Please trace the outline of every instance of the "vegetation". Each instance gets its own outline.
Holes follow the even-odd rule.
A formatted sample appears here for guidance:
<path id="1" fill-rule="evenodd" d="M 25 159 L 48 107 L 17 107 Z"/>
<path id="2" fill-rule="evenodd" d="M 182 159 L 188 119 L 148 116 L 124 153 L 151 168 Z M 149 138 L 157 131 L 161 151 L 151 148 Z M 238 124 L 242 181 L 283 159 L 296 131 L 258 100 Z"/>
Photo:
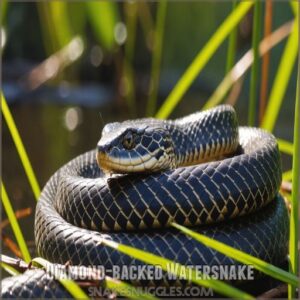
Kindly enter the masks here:
<path id="1" fill-rule="evenodd" d="M 251 67 L 251 79 L 249 93 L 249 111 L 248 121 L 251 126 L 258 125 L 258 111 L 262 110 L 264 98 L 257 101 L 257 92 L 260 81 L 266 83 L 265 76 L 269 74 L 264 71 L 260 79 L 260 56 L 269 53 L 272 47 L 281 42 L 284 38 L 288 36 L 279 64 L 267 103 L 266 110 L 263 110 L 260 126 L 268 131 L 272 132 L 277 121 L 292 74 L 293 69 L 296 64 L 299 47 L 298 34 L 299 8 L 296 2 L 289 3 L 294 14 L 293 25 L 286 29 L 277 41 L 263 49 L 262 26 L 268 26 L 267 22 L 271 22 L 266 17 L 264 25 L 262 21 L 263 2 L 257 0 L 243 2 L 233 1 L 232 11 L 220 25 L 183 74 L 161 106 L 157 109 L 161 59 L 163 51 L 164 26 L 168 8 L 167 2 L 159 1 L 156 6 L 156 21 L 154 26 L 150 18 L 144 17 L 142 23 L 143 31 L 147 37 L 154 27 L 154 49 L 152 59 L 150 92 L 147 104 L 146 114 L 162 118 L 169 117 L 193 83 L 224 41 L 229 40 L 225 74 L 224 79 L 203 107 L 210 107 L 226 101 L 227 95 Z M 122 41 L 115 38 L 115 26 L 120 23 L 121 15 L 117 2 L 89 2 L 71 7 L 68 2 L 38 2 L 37 6 L 41 23 L 45 48 L 49 57 L 68 45 L 78 37 L 84 43 L 83 29 L 85 23 L 89 22 L 98 41 L 107 52 L 113 53 L 122 45 Z M 192 230 L 173 223 L 174 227 L 202 243 L 245 264 L 251 264 L 258 270 L 288 284 L 289 299 L 295 298 L 295 288 L 299 285 L 297 256 L 298 232 L 299 168 L 300 129 L 299 116 L 299 88 L 295 95 L 294 138 L 293 143 L 280 139 L 278 140 L 280 150 L 293 158 L 292 170 L 286 172 L 283 178 L 292 181 L 289 257 L 290 261 L 290 268 L 288 272 L 228 246 L 198 234 Z M 125 2 L 123 6 L 128 32 L 128 37 L 122 62 L 122 74 L 121 79 L 125 80 L 126 91 L 125 95 L 127 105 L 132 116 L 136 113 L 135 87 L 134 82 L 133 48 L 137 24 L 137 10 L 143 11 L 143 17 L 150 13 L 147 3 L 130 5 Z M 1 92 L 2 112 L 16 147 L 34 196 L 38 200 L 40 188 L 24 146 L 4 96 Z M 239 24 L 246 14 L 254 7 L 252 47 L 248 56 L 236 62 L 237 29 Z M 23 259 L 28 263 L 31 258 L 14 212 L 12 204 L 2 181 L 1 186 L 1 193 L 2 203 L 10 223 Z M 138 249 L 104 240 L 107 245 L 147 263 L 161 265 L 164 270 L 165 263 L 178 264 Z M 225 283 L 215 280 L 199 280 L 192 276 L 193 283 L 206 287 L 210 287 L 219 293 L 229 297 L 249 299 L 253 297 Z M 124 291 L 124 287 L 128 288 L 128 293 L 124 295 L 132 298 L 134 288 L 122 282 L 107 279 L 106 286 L 117 292 Z M 87 298 L 84 293 L 73 281 L 63 281 L 62 283 L 75 298 Z M 45 267 L 46 261 L 39 258 L 34 260 L 36 264 Z M 71 19 L 67 9 L 71 9 L 77 18 Z M 5 19 L 5 14 L 10 8 L 4 0 L 5 13 L 1 16 Z M 142 298 L 151 298 L 151 296 L 138 294 Z M 56 76 L 44 79 L 46 81 L 56 79 Z M 9 269 L 8 265 L 2 263 L 2 268 Z M 103 18 L 97 17 L 100 11 Z M 73 64 L 72 59 L 68 64 Z M 122 25 L 120 31 L 122 36 Z"/>

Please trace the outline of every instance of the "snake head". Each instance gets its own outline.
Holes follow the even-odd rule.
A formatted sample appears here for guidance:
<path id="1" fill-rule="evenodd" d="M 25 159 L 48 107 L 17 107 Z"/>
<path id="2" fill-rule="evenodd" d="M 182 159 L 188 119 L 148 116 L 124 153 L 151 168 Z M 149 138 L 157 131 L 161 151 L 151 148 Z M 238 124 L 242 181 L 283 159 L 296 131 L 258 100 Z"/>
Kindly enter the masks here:
<path id="1" fill-rule="evenodd" d="M 112 173 L 131 173 L 142 172 L 149 173 L 168 169 L 176 167 L 175 152 L 171 137 L 167 130 L 163 127 L 147 125 L 141 121 L 137 120 L 136 124 L 134 121 L 119 123 L 111 123 L 105 126 L 102 132 L 102 136 L 97 145 L 97 158 L 98 164 L 105 172 Z"/>

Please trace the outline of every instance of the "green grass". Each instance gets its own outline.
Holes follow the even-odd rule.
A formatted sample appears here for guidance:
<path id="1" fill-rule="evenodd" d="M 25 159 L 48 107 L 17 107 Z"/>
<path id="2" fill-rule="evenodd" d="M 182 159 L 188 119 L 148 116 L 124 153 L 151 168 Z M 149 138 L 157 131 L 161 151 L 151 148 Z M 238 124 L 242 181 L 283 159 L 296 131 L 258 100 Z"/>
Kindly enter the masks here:
<path id="1" fill-rule="evenodd" d="M 248 111 L 248 126 L 255 126 L 256 122 L 256 114 L 258 89 L 259 71 L 259 44 L 261 32 L 261 18 L 262 2 L 259 0 L 255 0 L 254 12 L 253 33 L 252 41 L 253 57 L 254 57 L 253 62 L 251 73 L 250 89 L 250 93 L 249 98 L 250 96 Z"/>
<path id="2" fill-rule="evenodd" d="M 273 131 L 282 103 L 288 84 L 290 80 L 293 68 L 295 64 L 298 53 L 298 14 L 294 22 L 294 23 L 292 32 L 287 41 L 279 66 L 271 91 L 269 100 L 264 117 L 262 121 L 261 127 L 269 131 Z"/>
<path id="3" fill-rule="evenodd" d="M 18 222 L 13 209 L 9 198 L 3 183 L 2 181 L 1 186 L 1 198 L 4 209 L 9 220 L 14 234 L 21 252 L 24 260 L 28 263 L 31 259 L 31 257 L 29 252 L 24 238 Z"/>
<path id="4" fill-rule="evenodd" d="M 253 55 L 253 51 L 251 48 L 233 67 L 226 75 L 222 80 L 213 93 L 205 103 L 202 109 L 208 109 L 213 107 L 221 103 L 229 91 L 232 86 L 245 75 L 247 71 L 251 66 L 253 62 L 251 58 Z M 267 43 L 268 47 L 265 50 L 269 50 L 280 42 L 288 36 L 289 30 L 286 30 L 283 34 L 272 43 Z M 273 38 L 276 34 L 277 37 L 279 32 L 288 25 L 288 23 L 283 25 L 272 33 L 271 35 Z M 263 43 L 262 41 L 260 47 Z"/>
<path id="5" fill-rule="evenodd" d="M 152 62 L 150 80 L 150 85 L 149 98 L 147 103 L 146 114 L 149 117 L 154 115 L 156 110 L 157 98 L 160 74 L 160 69 L 162 53 L 163 45 L 164 29 L 165 21 L 167 10 L 167 1 L 163 0 L 160 0 L 157 5 L 158 5 L 157 12 L 156 27 L 154 37 L 154 44 Z"/>
<path id="6" fill-rule="evenodd" d="M 86 5 L 89 22 L 92 24 L 92 29 L 100 45 L 104 47 L 105 50 L 110 51 L 116 46 L 114 35 L 114 29 L 116 24 L 120 21 L 120 17 L 118 11 L 116 2 L 102 1 L 86 1 Z"/>
<path id="7" fill-rule="evenodd" d="M 295 107 L 294 130 L 293 164 L 292 173 L 292 203 L 290 217 L 290 236 L 289 245 L 290 265 L 290 269 L 296 276 L 298 273 L 298 224 L 299 220 L 298 213 L 298 203 L 300 194 L 299 189 L 299 179 L 300 175 L 299 168 L 299 160 L 300 142 L 299 135 L 300 131 L 299 110 L 300 109 L 299 102 L 299 93 L 300 75 L 299 77 L 300 67 L 298 70 L 297 90 L 296 95 Z M 289 285 L 288 290 L 289 294 L 289 298 L 295 298 L 295 287 Z M 297 63 L 300 64 L 300 62 Z"/>
<path id="8" fill-rule="evenodd" d="M 234 27 L 231 32 L 229 36 L 228 47 L 227 53 L 226 68 L 226 74 L 231 70 L 234 64 L 236 54 L 236 50 L 237 38 L 238 28 L 236 27 Z M 238 1 L 236 0 L 232 0 L 232 10 L 234 11 L 237 5 L 238 5 Z"/>
<path id="9" fill-rule="evenodd" d="M 290 284 L 294 286 L 298 286 L 299 282 L 298 278 L 294 275 L 262 260 L 234 248 L 223 243 L 205 236 L 187 228 L 183 226 L 173 223 L 172 226 L 195 239 L 196 240 L 213 249 L 246 265 L 252 265 L 256 269 L 260 271 L 277 279 Z"/>
<path id="10" fill-rule="evenodd" d="M 294 151 L 294 147 L 293 143 L 291 143 L 285 140 L 281 139 L 277 139 L 278 144 L 279 148 L 280 151 L 286 154 L 294 156 L 293 155 Z"/>
<path id="11" fill-rule="evenodd" d="M 236 8 L 226 19 L 219 27 L 204 47 L 195 58 L 191 64 L 186 70 L 173 89 L 159 110 L 156 115 L 157 118 L 167 118 L 178 104 L 188 89 L 216 51 L 218 48 L 230 33 L 232 29 L 236 26 L 249 10 L 252 6 L 254 2 L 251 1 L 247 2 L 241 2 Z"/>
<path id="12" fill-rule="evenodd" d="M 133 67 L 134 60 L 135 46 L 136 39 L 138 3 L 134 2 L 133 3 L 125 2 L 124 5 L 124 9 L 126 17 L 127 38 L 126 40 L 123 61 L 123 68 L 122 72 L 120 85 L 122 86 L 122 93 L 126 101 L 127 105 L 129 109 L 129 113 L 132 118 L 137 115 L 136 102 L 135 77 L 135 71 Z"/>
<path id="13" fill-rule="evenodd" d="M 33 170 L 28 156 L 17 128 L 6 101 L 4 96 L 2 92 L 1 94 L 1 99 L 2 113 L 6 122 L 14 142 L 19 155 L 26 174 L 30 184 L 32 190 L 37 201 L 40 194 L 40 188 L 34 172 Z"/>
<path id="14" fill-rule="evenodd" d="M 63 273 L 63 270 L 60 270 L 61 274 L 57 279 L 60 283 L 71 295 L 74 299 L 89 299 L 89 298 L 83 290 L 79 287 L 77 283 L 76 283 L 72 280 L 68 279 L 67 273 Z M 42 268 L 48 271 L 52 275 L 56 275 L 51 273 L 52 268 L 47 267 L 50 263 L 46 260 L 42 258 L 38 257 L 32 260 L 32 264 L 35 266 Z"/>
<path id="15" fill-rule="evenodd" d="M 148 264 L 159 266 L 164 270 L 176 276 L 180 277 L 183 273 L 189 275 L 183 279 L 189 280 L 195 284 L 201 286 L 208 288 L 211 288 L 215 291 L 221 294 L 232 298 L 245 299 L 254 299 L 252 296 L 244 292 L 221 281 L 210 278 L 207 279 L 203 276 L 199 276 L 196 271 L 180 264 L 170 260 L 136 248 L 122 244 L 117 243 L 113 241 L 103 239 L 102 242 L 105 245 L 137 259 Z"/>

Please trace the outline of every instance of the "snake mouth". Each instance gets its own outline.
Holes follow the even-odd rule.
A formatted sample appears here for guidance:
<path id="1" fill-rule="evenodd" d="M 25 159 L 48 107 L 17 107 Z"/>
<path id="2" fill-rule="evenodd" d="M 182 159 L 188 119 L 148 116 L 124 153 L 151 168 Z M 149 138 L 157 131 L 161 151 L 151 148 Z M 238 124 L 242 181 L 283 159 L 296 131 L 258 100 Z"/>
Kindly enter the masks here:
<path id="1" fill-rule="evenodd" d="M 132 173 L 147 173 L 155 171 L 154 167 L 157 162 L 156 158 L 150 155 L 146 156 L 147 157 L 132 159 L 134 158 L 113 158 L 105 152 L 99 151 L 97 153 L 97 162 L 99 167 L 106 173 L 117 173 L 121 174 Z"/>

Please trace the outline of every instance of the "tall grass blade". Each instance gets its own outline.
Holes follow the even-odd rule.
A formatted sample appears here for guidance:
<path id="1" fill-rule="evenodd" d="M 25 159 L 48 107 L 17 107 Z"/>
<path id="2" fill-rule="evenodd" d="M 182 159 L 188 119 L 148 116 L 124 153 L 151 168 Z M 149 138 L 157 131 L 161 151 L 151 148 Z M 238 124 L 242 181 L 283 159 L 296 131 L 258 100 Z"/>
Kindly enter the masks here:
<path id="1" fill-rule="evenodd" d="M 254 8 L 254 21 L 252 34 L 253 34 L 252 40 L 253 58 L 253 63 L 251 72 L 250 89 L 250 97 L 248 111 L 248 126 L 254 126 L 256 122 L 256 118 L 257 96 L 258 83 L 259 67 L 259 45 L 261 25 L 261 17 L 262 3 L 260 0 L 256 0 Z"/>
<path id="2" fill-rule="evenodd" d="M 49 10 L 50 16 L 52 20 L 52 28 L 49 28 L 49 30 L 52 30 L 56 36 L 56 41 L 57 39 L 58 43 L 59 48 L 55 50 L 57 50 L 63 48 L 64 46 L 70 42 L 73 37 L 73 34 L 69 18 L 68 12 L 67 3 L 62 1 L 50 1 L 48 2 L 49 6 Z"/>
<path id="3" fill-rule="evenodd" d="M 3 182 L 1 182 L 1 197 L 3 206 L 11 225 L 13 231 L 15 236 L 21 252 L 24 260 L 28 263 L 31 259 L 27 246 L 15 214 L 11 205 L 11 203 L 5 188 Z"/>
<path id="4" fill-rule="evenodd" d="M 297 16 L 299 9 L 299 2 L 291 0 L 292 1 L 289 1 L 291 8 L 295 16 Z"/>
<path id="5" fill-rule="evenodd" d="M 285 140 L 281 139 L 277 139 L 278 144 L 279 148 L 280 151 L 289 155 L 293 156 L 294 147 L 293 143 L 291 143 Z"/>
<path id="6" fill-rule="evenodd" d="M 14 121 L 6 101 L 4 96 L 2 92 L 1 94 L 1 100 L 2 112 L 9 129 L 17 150 L 24 168 L 26 174 L 33 192 L 36 199 L 37 201 L 40 194 L 40 188 L 33 170 L 29 159 L 25 149 L 21 138 Z"/>
<path id="7" fill-rule="evenodd" d="M 74 299 L 89 299 L 89 298 L 83 290 L 79 287 L 77 283 L 72 280 L 68 279 L 67 273 L 63 274 L 63 270 L 60 270 L 60 276 L 56 277 L 55 277 L 60 283 L 71 295 Z M 36 258 L 35 257 L 32 261 L 33 265 L 43 268 L 49 272 L 55 268 L 50 268 L 49 265 L 50 263 L 46 260 L 40 257 Z M 54 275 L 56 274 L 52 274 L 50 275 Z"/>
<path id="8" fill-rule="evenodd" d="M 300 107 L 299 102 L 299 96 L 300 88 L 299 90 L 300 78 L 299 74 L 300 72 L 300 60 L 298 63 L 298 70 L 297 91 L 295 107 L 294 130 L 293 152 L 292 179 L 292 202 L 290 216 L 290 237 L 289 244 L 290 264 L 290 268 L 292 272 L 296 275 L 298 275 L 298 228 L 299 224 L 298 211 L 298 204 L 300 193 L 300 184 L 299 179 L 300 175 L 299 166 L 300 140 L 299 136 L 300 132 L 300 124 L 299 117 L 300 119 L 299 111 Z M 295 298 L 295 288 L 289 285 L 288 290 L 289 298 L 291 299 Z"/>
<path id="9" fill-rule="evenodd" d="M 2 26 L 5 22 L 7 13 L 8 5 L 8 1 L 6 0 L 2 0 L 0 4 L 0 23 Z"/>
<path id="10" fill-rule="evenodd" d="M 291 35 L 289 37 L 283 53 L 273 85 L 271 91 L 267 107 L 266 112 L 262 121 L 261 127 L 269 131 L 273 131 L 280 109 L 291 75 L 297 57 L 298 51 L 298 15 L 294 22 L 294 23 Z"/>
<path id="11" fill-rule="evenodd" d="M 268 51 L 262 56 L 261 81 L 260 97 L 259 102 L 259 123 L 261 123 L 263 116 L 265 112 L 267 95 L 268 95 L 269 70 L 270 60 L 270 51 Z M 272 30 L 273 5 L 272 0 L 267 0 L 265 1 L 264 18 L 264 38 L 265 38 L 271 34 Z"/>
<path id="12" fill-rule="evenodd" d="M 229 36 L 229 40 L 227 52 L 226 69 L 226 74 L 231 70 L 234 64 L 236 53 L 237 34 L 238 30 L 237 26 L 233 28 Z M 238 3 L 237 0 L 232 0 L 232 10 L 234 11 L 237 6 Z"/>
<path id="13" fill-rule="evenodd" d="M 126 283 L 106 276 L 105 281 L 105 287 L 109 289 L 114 291 L 120 295 L 125 297 L 129 299 L 134 299 L 138 300 L 140 299 L 151 300 L 158 299 L 150 294 L 142 293 L 141 291 Z"/>
<path id="14" fill-rule="evenodd" d="M 248 254 L 242 251 L 236 249 L 223 243 L 213 239 L 201 234 L 195 232 L 183 226 L 173 223 L 172 226 L 174 227 L 209 247 L 244 264 L 251 265 L 256 269 L 264 273 L 282 281 L 293 285 L 298 287 L 299 282 L 298 278 L 293 274 L 279 268 L 262 260 Z"/>
<path id="15" fill-rule="evenodd" d="M 8 273 L 13 276 L 19 275 L 20 274 L 16 269 L 9 265 L 1 261 L 0 263 L 2 268 Z"/>
<path id="16" fill-rule="evenodd" d="M 152 63 L 150 81 L 150 87 L 148 103 L 147 104 L 146 115 L 150 117 L 154 115 L 156 108 L 158 90 L 160 73 L 160 69 L 162 53 L 162 48 L 164 33 L 164 27 L 167 9 L 167 0 L 160 0 L 158 3 L 157 13 L 156 28 L 155 30 L 154 45 Z"/>
<path id="17" fill-rule="evenodd" d="M 52 54 L 60 49 L 59 45 L 59 41 L 57 40 L 57 36 L 53 29 L 54 27 L 49 8 L 48 3 L 44 2 L 37 2 L 36 4 L 37 6 L 39 19 L 41 24 L 42 36 L 44 47 L 48 56 Z"/>
<path id="18" fill-rule="evenodd" d="M 153 300 L 158 299 L 150 294 L 143 293 L 139 290 L 129 284 L 123 282 L 106 276 L 104 281 L 105 287 L 114 291 L 121 295 L 131 299 L 140 299 Z M 68 291 L 75 299 L 90 299 L 86 294 L 76 282 L 68 278 L 67 274 L 62 272 L 64 271 L 61 268 L 59 276 L 56 276 L 55 279 L 59 281 Z M 48 272 L 50 272 L 50 275 L 55 275 L 55 273 L 52 274 L 52 271 L 56 272 L 51 266 L 52 264 L 46 260 L 40 257 L 37 257 L 32 260 L 33 265 L 44 268 Z"/>
<path id="19" fill-rule="evenodd" d="M 246 1 L 240 3 L 236 8 L 226 19 L 220 26 L 204 47 L 199 53 L 191 64 L 179 80 L 159 110 L 156 115 L 157 118 L 167 118 L 171 113 L 179 102 L 188 89 L 215 52 L 231 31 L 240 21 L 253 5 L 254 1 Z"/>
<path id="20" fill-rule="evenodd" d="M 110 1 L 86 1 L 87 10 L 89 19 L 91 24 L 92 24 L 92 28 L 101 46 L 103 46 L 106 50 L 111 51 L 116 45 L 114 36 L 114 32 L 115 26 L 119 21 L 119 16 L 118 12 L 117 3 Z"/>
<path id="21" fill-rule="evenodd" d="M 125 55 L 123 61 L 123 66 L 121 84 L 123 88 L 123 94 L 127 103 L 130 113 L 131 117 L 136 117 L 136 110 L 135 87 L 135 79 L 133 63 L 134 61 L 134 54 L 136 37 L 137 21 L 137 14 L 138 2 L 125 2 L 124 7 L 126 15 L 127 39 L 125 45 Z"/>
<path id="22" fill-rule="evenodd" d="M 184 279 L 189 280 L 198 285 L 208 288 L 210 288 L 223 295 L 234 298 L 243 299 L 253 299 L 252 296 L 244 292 L 221 281 L 216 280 L 208 277 L 206 274 L 204 278 L 198 274 L 192 269 L 170 260 L 153 254 L 133 247 L 122 244 L 117 243 L 113 241 L 103 239 L 102 243 L 107 246 L 117 250 L 125 254 L 135 258 L 145 263 L 161 267 L 165 271 L 174 275 L 180 278 L 183 273 L 188 275 Z"/>
<path id="23" fill-rule="evenodd" d="M 282 180 L 285 181 L 291 181 L 293 176 L 293 170 L 289 170 L 287 171 L 282 174 Z"/>
<path id="24" fill-rule="evenodd" d="M 224 98 L 233 84 L 239 80 L 243 76 L 253 63 L 253 51 L 251 48 L 234 66 L 227 74 L 223 79 L 209 99 L 207 101 L 203 107 L 203 109 L 207 109 L 212 107 L 221 103 Z M 274 31 L 271 35 L 263 40 L 260 44 L 260 55 L 264 55 L 268 51 L 288 36 L 291 31 L 292 25 L 291 27 L 292 22 L 287 22 Z"/>

